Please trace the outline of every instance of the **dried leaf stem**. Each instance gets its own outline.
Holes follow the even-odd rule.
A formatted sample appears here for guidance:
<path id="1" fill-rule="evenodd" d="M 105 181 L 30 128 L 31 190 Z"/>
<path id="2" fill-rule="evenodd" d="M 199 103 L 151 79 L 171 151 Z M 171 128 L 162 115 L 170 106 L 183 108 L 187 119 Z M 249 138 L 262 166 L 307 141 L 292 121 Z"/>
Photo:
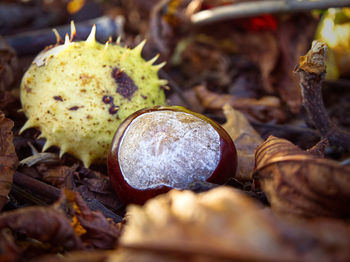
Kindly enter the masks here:
<path id="1" fill-rule="evenodd" d="M 320 133 L 322 137 L 327 139 L 331 145 L 346 149 L 350 149 L 350 133 L 339 128 L 329 117 L 322 98 L 322 85 L 326 73 L 325 58 L 327 47 L 324 43 L 318 41 L 314 41 L 311 48 L 305 56 L 300 57 L 298 66 L 296 67 L 295 72 L 298 72 L 300 77 L 300 88 L 301 86 L 303 105 L 307 112 L 308 116 Z"/>

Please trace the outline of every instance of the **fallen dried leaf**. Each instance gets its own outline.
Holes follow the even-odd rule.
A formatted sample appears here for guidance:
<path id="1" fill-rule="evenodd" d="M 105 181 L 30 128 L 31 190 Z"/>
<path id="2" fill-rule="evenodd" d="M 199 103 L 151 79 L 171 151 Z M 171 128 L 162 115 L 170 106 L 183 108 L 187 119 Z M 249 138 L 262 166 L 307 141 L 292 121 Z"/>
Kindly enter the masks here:
<path id="1" fill-rule="evenodd" d="M 93 251 L 85 252 L 77 251 L 67 252 L 64 256 L 50 255 L 46 255 L 29 261 L 34 262 L 104 262 L 111 261 L 108 259 L 111 254 L 111 251 Z M 126 261 L 128 260 L 123 260 Z"/>
<path id="2" fill-rule="evenodd" d="M 16 102 L 17 102 L 18 98 L 12 94 L 11 95 L 11 91 L 0 91 L 0 110 L 4 111 L 4 112 L 8 111 L 5 109 L 7 109 Z M 13 109 L 12 107 L 11 109 Z"/>
<path id="3" fill-rule="evenodd" d="M 276 34 L 279 50 L 280 48 L 280 62 L 275 69 L 274 77 L 275 83 L 275 88 L 281 99 L 286 102 L 293 113 L 299 112 L 301 105 L 301 93 L 298 79 L 292 71 L 298 61 L 298 58 L 306 52 L 315 34 L 317 23 L 317 19 L 309 13 L 299 13 L 299 14 L 280 16 L 278 21 L 279 25 Z M 303 28 L 303 33 L 300 33 L 300 28 Z"/>
<path id="4" fill-rule="evenodd" d="M 6 212 L 0 216 L 0 230 L 8 228 L 13 232 L 19 232 L 24 235 L 42 242 L 51 244 L 52 249 L 57 251 L 61 249 L 66 250 L 79 249 L 83 248 L 82 242 L 75 233 L 70 224 L 70 221 L 65 217 L 64 213 L 57 210 L 51 207 L 42 207 L 37 206 L 33 207 L 28 207 Z"/>
<path id="5" fill-rule="evenodd" d="M 259 181 L 271 204 L 272 209 L 280 213 L 298 215 L 308 217 L 320 216 L 335 217 L 350 216 L 349 201 L 350 203 L 350 167 L 341 165 L 335 161 L 318 157 L 314 154 L 302 150 L 287 140 L 270 136 L 264 143 L 257 148 L 256 153 L 256 161 L 255 178 Z"/>
<path id="6" fill-rule="evenodd" d="M 41 164 L 36 166 L 42 176 L 41 179 L 58 188 L 67 188 L 75 192 L 79 192 L 83 199 L 87 201 L 94 201 L 95 203 L 99 202 L 109 209 L 116 210 L 122 209 L 123 205 L 115 193 L 109 181 L 109 177 L 100 172 L 84 168 L 76 164 L 69 167 L 64 165 L 52 166 Z"/>
<path id="7" fill-rule="evenodd" d="M 61 188 L 65 186 L 65 181 L 66 177 L 73 174 L 76 168 L 76 166 L 69 167 L 67 166 L 62 165 L 51 168 L 43 164 L 40 168 L 43 177 L 41 178 L 46 182 L 47 182 L 56 187 Z"/>
<path id="8" fill-rule="evenodd" d="M 2 92 L 6 90 L 11 89 L 10 88 L 17 78 L 17 74 L 19 70 L 18 60 L 15 52 L 13 48 L 8 45 L 4 38 L 0 36 L 0 91 Z"/>
<path id="9" fill-rule="evenodd" d="M 181 91 L 181 94 L 177 93 L 176 92 L 169 96 L 170 97 L 166 100 L 170 101 L 167 103 L 170 105 L 177 105 L 189 108 L 191 110 L 199 113 L 203 113 L 204 109 L 200 102 L 199 101 L 193 89 L 188 89 L 190 90 L 185 90 Z M 185 102 L 181 96 L 185 97 L 186 101 L 187 102 Z"/>
<path id="10" fill-rule="evenodd" d="M 114 248 L 119 237 L 121 230 L 121 224 L 116 224 L 111 220 L 104 217 L 102 213 L 98 212 L 91 211 L 85 202 L 77 192 L 73 192 L 65 189 L 64 193 L 60 199 L 55 205 L 57 209 L 65 210 L 69 210 L 69 214 L 72 218 L 72 222 L 77 233 L 83 239 L 84 243 L 90 247 L 102 249 L 109 249 Z"/>
<path id="11" fill-rule="evenodd" d="M 79 178 L 74 179 L 75 186 L 74 191 L 78 191 L 84 199 L 89 199 L 93 200 L 96 199 L 109 208 L 113 210 L 117 210 L 125 206 L 116 195 L 112 187 L 110 182 L 109 177 L 99 172 L 84 168 L 80 168 L 78 171 Z"/>
<path id="12" fill-rule="evenodd" d="M 242 33 L 236 38 L 241 38 L 239 46 L 240 46 L 240 52 L 249 57 L 252 61 L 258 65 L 261 72 L 262 83 L 265 90 L 269 93 L 273 93 L 273 88 L 271 80 L 271 75 L 278 61 L 279 55 L 278 42 L 276 41 L 276 37 L 274 33 L 270 32 L 263 31 L 261 32 L 256 32 L 252 33 L 250 32 Z"/>
<path id="13" fill-rule="evenodd" d="M 240 180 L 252 180 L 252 176 L 254 168 L 255 162 L 255 151 L 256 147 L 260 145 L 263 141 L 263 140 L 250 124 L 246 118 L 242 113 L 237 110 L 233 109 L 230 105 L 226 104 L 223 108 L 223 110 L 227 120 L 222 126 L 228 133 L 234 142 L 237 152 L 238 162 L 237 160 L 238 165 L 236 173 L 236 178 Z"/>
<path id="14" fill-rule="evenodd" d="M 0 110 L 0 212 L 7 200 L 7 197 L 11 189 L 13 179 L 13 175 L 16 169 L 18 164 L 18 160 L 13 143 L 13 138 L 12 129 L 14 125 L 13 121 L 9 119 L 5 118 L 4 114 Z"/>
<path id="15" fill-rule="evenodd" d="M 143 207 L 132 205 L 128 207 L 127 217 L 128 221 L 120 241 L 120 246 L 136 251 L 130 261 L 141 261 L 144 254 L 152 253 L 163 258 L 154 261 L 180 261 L 180 258 L 187 257 L 199 262 L 198 257 L 205 257 L 205 261 L 307 261 L 327 261 L 331 260 L 346 261 L 350 258 L 350 229 L 348 225 L 337 220 L 325 219 L 306 221 L 283 220 L 241 192 L 230 187 L 220 187 L 197 195 L 189 191 L 179 191 L 173 190 L 168 193 L 149 200 Z"/>
<path id="16" fill-rule="evenodd" d="M 121 224 L 116 224 L 110 219 L 105 218 L 101 212 L 97 212 L 91 211 L 85 202 L 78 193 L 67 190 L 65 190 L 58 201 L 51 206 L 47 207 L 41 207 L 37 206 L 18 209 L 6 212 L 0 215 L 0 234 L 5 227 L 16 236 L 16 242 L 19 236 L 22 240 L 21 247 L 13 245 L 20 250 L 18 254 L 22 256 L 31 250 L 35 244 L 38 250 L 31 254 L 32 258 L 43 253 L 39 250 L 44 248 L 46 253 L 50 252 L 63 252 L 71 250 L 100 249 L 109 249 L 114 248 L 119 237 L 121 229 Z M 11 247 L 11 241 L 1 242 L 0 240 L 0 247 L 3 248 Z M 34 243 L 31 239 L 35 239 Z"/>
<path id="17" fill-rule="evenodd" d="M 4 230 L 0 230 L 0 261 L 7 262 L 18 261 L 19 255 L 20 255 L 20 251 L 18 247 L 16 245 L 10 231 L 7 229 L 2 229 Z"/>
<path id="18" fill-rule="evenodd" d="M 280 101 L 277 97 L 269 96 L 262 97 L 261 99 L 247 98 L 239 98 L 232 95 L 226 94 L 220 94 L 213 92 L 209 91 L 204 85 L 200 85 L 194 88 L 194 89 L 199 99 L 204 107 L 211 110 L 221 110 L 224 105 L 227 104 L 231 105 L 234 108 L 241 111 L 249 118 L 264 122 L 271 121 L 284 122 L 286 119 L 286 115 L 283 109 Z"/>

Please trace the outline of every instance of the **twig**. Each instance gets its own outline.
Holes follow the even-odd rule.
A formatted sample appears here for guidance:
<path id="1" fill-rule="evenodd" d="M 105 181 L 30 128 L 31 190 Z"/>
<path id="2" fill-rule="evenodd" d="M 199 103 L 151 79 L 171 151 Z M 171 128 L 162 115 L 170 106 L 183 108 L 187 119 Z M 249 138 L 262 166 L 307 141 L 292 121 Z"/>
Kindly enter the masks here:
<path id="1" fill-rule="evenodd" d="M 13 184 L 10 192 L 16 196 L 16 199 L 23 199 L 26 203 L 29 202 L 32 204 L 37 205 L 44 206 L 48 205 L 48 203 L 34 195 L 30 193 L 18 186 L 14 184 Z"/>
<path id="2" fill-rule="evenodd" d="M 341 165 L 346 166 L 346 165 L 350 165 L 350 159 L 349 158 L 347 159 L 342 161 L 341 164 Z"/>
<path id="3" fill-rule="evenodd" d="M 322 85 L 326 73 L 325 58 L 327 47 L 324 43 L 318 41 L 314 41 L 310 50 L 305 56 L 300 57 L 299 64 L 294 71 L 299 73 L 300 79 L 300 85 L 302 93 L 303 105 L 307 112 L 308 116 L 320 133 L 322 137 L 327 139 L 331 145 L 346 149 L 350 149 L 350 134 L 344 130 L 340 129 L 329 117 L 323 102 L 322 93 Z"/>
<path id="4" fill-rule="evenodd" d="M 14 183 L 21 187 L 37 193 L 43 196 L 45 196 L 51 200 L 54 201 L 58 199 L 60 195 L 60 190 L 57 188 L 53 186 L 49 185 L 31 177 L 19 172 L 16 172 L 13 177 Z"/>
<path id="5" fill-rule="evenodd" d="M 56 38 L 51 28 L 49 29 L 45 29 L 18 34 L 11 36 L 5 37 L 10 46 L 14 48 L 19 56 L 35 54 L 44 49 L 46 46 L 51 45 L 56 43 Z M 108 17 L 104 16 L 102 17 L 86 21 L 82 23 L 78 23 L 76 26 L 76 39 L 81 40 L 85 40 L 90 33 L 93 24 L 96 24 L 97 29 L 96 32 L 96 39 L 101 42 L 106 42 L 110 37 L 114 38 L 121 34 L 123 25 L 122 21 L 118 18 L 114 19 Z M 70 25 L 64 25 L 56 28 L 61 37 L 64 37 L 65 35 L 70 33 Z"/>
<path id="6" fill-rule="evenodd" d="M 60 189 L 30 177 L 20 172 L 16 172 L 13 179 L 15 184 L 23 188 L 27 189 L 40 195 L 48 198 L 53 201 L 55 201 L 59 198 L 61 193 Z M 91 210 L 96 211 L 100 211 L 105 217 L 114 219 L 112 220 L 117 223 L 122 221 L 122 217 L 119 216 L 107 208 L 102 203 L 95 199 L 89 200 L 84 199 Z"/>
<path id="7" fill-rule="evenodd" d="M 201 11 L 191 16 L 191 22 L 196 25 L 202 25 L 230 19 L 244 18 L 267 14 L 285 13 L 306 11 L 316 9 L 327 9 L 333 7 L 341 7 L 350 6 L 350 1 L 346 0 L 305 0 L 301 1 L 293 0 L 275 0 L 273 1 L 258 1 L 238 3 L 231 5 L 222 6 L 214 8 L 209 10 Z"/>

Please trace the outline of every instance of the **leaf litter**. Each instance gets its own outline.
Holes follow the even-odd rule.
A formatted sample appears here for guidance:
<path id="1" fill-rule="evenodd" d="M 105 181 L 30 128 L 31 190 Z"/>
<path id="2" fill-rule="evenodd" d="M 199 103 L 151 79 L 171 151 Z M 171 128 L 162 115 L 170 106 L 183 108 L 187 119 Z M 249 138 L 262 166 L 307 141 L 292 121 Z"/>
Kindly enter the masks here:
<path id="1" fill-rule="evenodd" d="M 126 19 L 125 43 L 134 44 L 146 35 L 151 37 L 145 48 L 145 57 L 153 57 L 157 52 L 169 61 L 166 71 L 174 85 L 181 86 L 180 92 L 170 92 L 170 104 L 177 95 L 177 104 L 185 102 L 181 97 L 188 95 L 191 107 L 219 121 L 235 142 L 239 163 L 236 177 L 224 187 L 210 184 L 198 185 L 196 192 L 209 191 L 197 194 L 190 191 L 173 191 L 150 200 L 143 206 L 130 205 L 125 209 L 111 187 L 105 166 L 93 166 L 89 169 L 82 167 L 72 156 L 66 155 L 59 161 L 43 162 L 41 156 L 33 156 L 28 142 L 40 149 L 45 141 L 37 140 L 38 132 L 31 129 L 18 136 L 18 131 L 25 120 L 19 109 L 19 98 L 16 92 L 18 72 L 26 67 L 26 58 L 16 56 L 13 50 L 1 38 L 0 81 L 0 109 L 5 113 L 0 116 L 0 207 L 4 209 L 0 215 L 0 260 L 9 261 L 230 261 L 348 261 L 350 257 L 349 198 L 349 167 L 339 162 L 349 158 L 348 152 L 338 148 L 340 139 L 326 132 L 321 134 L 321 140 L 313 149 L 305 150 L 305 146 L 318 139 L 317 133 L 320 126 L 299 113 L 303 99 L 297 75 L 292 72 L 300 56 L 305 54 L 311 42 L 318 21 L 315 15 L 306 13 L 278 16 L 267 16 L 223 22 L 194 29 L 190 24 L 189 16 L 198 11 L 238 1 L 225 1 L 133 0 L 116 7 L 113 3 L 103 3 L 110 14 L 124 14 Z M 48 5 L 47 13 L 56 14 L 54 6 L 65 7 L 66 2 L 57 0 Z M 40 25 L 48 27 L 48 22 L 69 16 L 60 11 L 59 16 L 52 17 Z M 107 214 L 124 217 L 123 222 L 115 223 Z M 266 137 L 278 133 L 298 143 L 294 144 L 284 138 Z M 18 178 L 28 177 L 25 183 L 13 183 L 13 175 Z M 55 158 L 59 154 L 55 148 L 48 153 Z M 18 166 L 18 158 L 31 166 Z M 21 4 L 15 7 L 22 11 L 29 7 Z M 347 97 L 345 88 L 339 96 Z M 256 196 L 267 196 L 268 202 Z M 42 183 L 37 188 L 33 180 Z M 318 86 L 324 82 L 320 76 Z M 44 195 L 54 189 L 54 194 Z M 41 207 L 34 199 L 41 200 Z M 24 29 L 31 30 L 29 23 Z M 56 199 L 61 189 L 61 198 Z M 19 31 L 10 27 L 5 29 Z M 334 116 L 341 119 L 345 116 Z"/>

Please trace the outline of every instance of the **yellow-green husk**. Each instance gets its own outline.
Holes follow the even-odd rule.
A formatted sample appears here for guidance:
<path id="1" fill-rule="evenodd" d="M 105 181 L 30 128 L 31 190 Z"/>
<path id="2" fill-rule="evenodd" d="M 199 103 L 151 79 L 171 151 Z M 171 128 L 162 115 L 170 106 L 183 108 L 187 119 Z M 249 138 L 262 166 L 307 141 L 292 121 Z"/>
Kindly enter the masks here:
<path id="1" fill-rule="evenodd" d="M 67 152 L 82 160 L 86 167 L 95 162 L 102 162 L 106 160 L 109 147 L 116 129 L 124 119 L 134 112 L 142 108 L 154 105 L 165 105 L 165 96 L 162 86 L 166 84 L 166 80 L 160 80 L 157 74 L 162 65 L 152 65 L 156 58 L 146 62 L 141 56 L 143 43 L 133 49 L 129 49 L 116 44 L 101 44 L 95 41 L 95 27 L 86 41 L 72 42 L 66 37 L 65 44 L 55 46 L 44 51 L 37 56 L 22 79 L 20 96 L 23 110 L 28 119 L 21 131 L 34 126 L 41 131 L 41 137 L 47 138 L 43 151 L 52 146 L 58 146 L 60 150 L 60 156 Z M 130 96 L 126 96 L 117 91 L 119 85 L 113 72 L 116 68 L 133 80 L 137 88 Z M 107 103 L 102 100 L 107 96 L 114 98 L 112 103 Z M 114 106 L 115 111 L 111 113 L 111 106 Z"/>

